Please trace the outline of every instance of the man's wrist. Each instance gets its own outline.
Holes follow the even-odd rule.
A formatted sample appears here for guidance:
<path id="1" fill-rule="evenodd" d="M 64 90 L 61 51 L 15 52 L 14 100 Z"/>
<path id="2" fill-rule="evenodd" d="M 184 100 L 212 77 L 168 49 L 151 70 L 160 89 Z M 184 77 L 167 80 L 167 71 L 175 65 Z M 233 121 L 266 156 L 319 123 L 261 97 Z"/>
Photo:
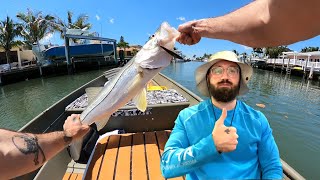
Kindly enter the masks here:
<path id="1" fill-rule="evenodd" d="M 213 143 L 217 152 L 220 154 L 222 153 L 222 150 L 219 148 L 218 147 L 215 140 L 213 133 L 212 136 Z"/>
<path id="2" fill-rule="evenodd" d="M 209 18 L 207 19 L 201 19 L 197 20 L 196 25 L 195 23 L 195 28 L 196 26 L 198 30 L 198 34 L 202 37 L 207 37 L 207 36 L 209 32 L 208 27 L 209 29 Z"/>
<path id="3" fill-rule="evenodd" d="M 67 135 L 69 134 L 65 131 L 63 131 L 63 139 L 64 141 L 67 145 L 71 143 L 73 138 L 71 137 L 73 136 Z"/>

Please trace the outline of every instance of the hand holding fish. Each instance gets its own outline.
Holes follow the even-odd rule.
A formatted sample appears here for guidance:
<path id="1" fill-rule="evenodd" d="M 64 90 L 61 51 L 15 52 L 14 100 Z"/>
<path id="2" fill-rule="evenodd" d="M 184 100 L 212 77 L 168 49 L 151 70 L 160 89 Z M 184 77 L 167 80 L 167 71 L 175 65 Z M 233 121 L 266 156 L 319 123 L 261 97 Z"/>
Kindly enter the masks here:
<path id="1" fill-rule="evenodd" d="M 219 153 L 224 152 L 230 152 L 235 150 L 238 143 L 238 137 L 237 130 L 235 127 L 229 126 L 231 127 L 226 127 L 224 124 L 225 119 L 227 116 L 227 110 L 224 108 L 223 107 L 222 113 L 220 117 L 215 123 L 215 125 L 212 134 L 213 140 L 217 150 Z"/>
<path id="2" fill-rule="evenodd" d="M 112 113 L 113 113 L 123 106 L 132 99 L 139 110 L 145 111 L 147 105 L 146 98 L 146 84 L 158 73 L 165 67 L 168 66 L 173 58 L 173 52 L 171 52 L 174 48 L 175 41 L 179 34 L 177 30 L 171 27 L 168 23 L 164 22 L 147 43 L 142 48 L 121 70 L 108 84 L 109 85 L 100 90 L 96 94 L 94 98 L 85 110 L 81 113 L 80 118 L 82 123 L 90 125 L 93 123 L 97 123 L 98 130 L 104 127 Z M 87 99 L 91 99 L 89 95 Z"/>
<path id="3" fill-rule="evenodd" d="M 182 44 L 192 45 L 198 43 L 201 39 L 201 35 L 204 31 L 205 30 L 201 24 L 202 22 L 203 24 L 203 20 L 194 20 L 196 21 L 191 21 L 183 24 L 178 27 L 178 31 L 182 32 L 181 33 L 179 37 L 177 39 L 178 42 Z"/>
<path id="4" fill-rule="evenodd" d="M 76 140 L 83 137 L 83 136 L 89 132 L 89 126 L 81 123 L 80 119 L 80 115 L 72 114 L 70 117 L 69 115 L 63 126 L 65 137 L 65 139 L 70 139 L 70 143 L 72 140 Z"/>
<path id="5" fill-rule="evenodd" d="M 164 22 L 156 32 L 135 56 L 121 69 L 116 76 L 114 76 L 106 86 L 96 92 L 87 93 L 89 104 L 87 108 L 80 114 L 81 123 L 89 125 L 96 123 L 98 131 L 105 127 L 111 115 L 128 102 L 132 100 L 136 106 L 141 111 L 145 111 L 147 107 L 146 90 L 146 86 L 148 82 L 164 68 L 169 65 L 174 56 L 177 57 L 173 51 L 176 39 L 179 35 L 179 33 L 175 28 L 171 27 L 168 23 Z M 75 160 L 79 159 L 80 152 L 82 145 L 82 140 L 80 140 L 72 143 L 70 147 L 71 156 Z M 89 94 L 94 95 L 94 97 L 90 97 Z"/>

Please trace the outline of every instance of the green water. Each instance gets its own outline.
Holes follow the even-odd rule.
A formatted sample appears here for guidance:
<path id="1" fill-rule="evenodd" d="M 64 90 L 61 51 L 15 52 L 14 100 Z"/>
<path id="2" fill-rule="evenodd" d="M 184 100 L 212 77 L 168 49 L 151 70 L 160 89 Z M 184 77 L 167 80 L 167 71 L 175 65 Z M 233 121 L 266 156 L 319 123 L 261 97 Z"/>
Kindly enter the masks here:
<path id="1" fill-rule="evenodd" d="M 249 83 L 250 91 L 247 95 L 239 98 L 256 109 L 261 110 L 266 116 L 270 123 L 281 154 L 282 159 L 283 159 L 292 166 L 307 179 L 320 179 L 320 173 L 319 169 L 320 165 L 320 129 L 320 88 L 318 82 L 304 81 L 299 77 L 290 77 L 268 71 L 264 71 L 255 69 L 254 74 Z M 44 110 L 77 88 L 96 77 L 104 72 L 104 70 L 98 70 L 78 74 L 70 76 L 62 76 L 30 80 L 0 87 L 0 127 L 18 130 L 21 127 Z M 175 80 L 192 91 L 199 95 L 195 88 L 194 75 L 194 70 L 203 63 L 197 62 L 190 62 L 186 63 L 174 63 L 161 72 Z M 267 106 L 263 109 L 257 107 L 256 103 L 261 103 Z"/>
<path id="2" fill-rule="evenodd" d="M 24 126 L 24 125 L 46 109 L 62 98 L 81 86 L 100 75 L 106 70 L 100 69 L 102 70 L 91 71 L 87 72 L 79 73 L 75 75 L 71 75 L 32 79 L 31 80 L 7 85 L 0 87 L 0 127 L 10 129 L 17 130 Z"/>

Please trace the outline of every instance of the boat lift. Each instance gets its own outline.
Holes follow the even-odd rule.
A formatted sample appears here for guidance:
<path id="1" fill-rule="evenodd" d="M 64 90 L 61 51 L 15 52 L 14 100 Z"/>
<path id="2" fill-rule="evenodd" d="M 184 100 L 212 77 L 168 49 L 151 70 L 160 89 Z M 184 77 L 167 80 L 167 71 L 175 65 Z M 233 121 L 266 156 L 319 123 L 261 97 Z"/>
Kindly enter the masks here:
<path id="1" fill-rule="evenodd" d="M 89 32 L 87 30 L 83 29 L 68 29 L 64 28 L 63 33 L 64 33 L 65 45 L 65 55 L 67 63 L 68 73 L 68 74 L 72 74 L 74 66 L 73 65 L 70 59 L 69 40 L 70 38 L 77 39 L 85 39 L 94 40 L 105 41 L 113 43 L 114 57 L 116 64 L 118 63 L 117 60 L 117 56 L 116 47 L 117 47 L 115 39 L 106 38 L 94 36 L 89 36 Z"/>

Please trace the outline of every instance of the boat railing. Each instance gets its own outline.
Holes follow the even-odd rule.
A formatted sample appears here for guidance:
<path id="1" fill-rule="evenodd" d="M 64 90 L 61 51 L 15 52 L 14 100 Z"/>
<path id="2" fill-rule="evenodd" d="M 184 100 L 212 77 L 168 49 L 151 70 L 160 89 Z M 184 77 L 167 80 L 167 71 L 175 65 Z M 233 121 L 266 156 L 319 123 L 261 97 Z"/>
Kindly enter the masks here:
<path id="1" fill-rule="evenodd" d="M 291 59 L 268 59 L 267 62 L 269 64 L 278 64 L 283 65 L 281 64 L 287 65 L 287 64 L 295 66 L 301 66 L 302 68 L 306 67 L 307 68 L 312 68 L 310 67 L 314 66 L 314 68 L 320 68 L 320 62 L 311 62 L 309 61 L 307 62 L 303 60 Z"/>
<path id="2" fill-rule="evenodd" d="M 309 62 L 307 65 L 308 68 L 314 67 L 315 68 L 320 68 L 320 62 Z"/>
<path id="3" fill-rule="evenodd" d="M 305 178 L 301 175 L 288 164 L 284 161 L 281 159 L 282 166 L 283 168 L 283 172 L 286 177 L 283 178 L 285 179 L 289 179 L 304 180 Z"/>
<path id="4" fill-rule="evenodd" d="M 301 60 L 298 60 L 295 65 L 300 66 L 304 65 L 303 64 Z"/>

